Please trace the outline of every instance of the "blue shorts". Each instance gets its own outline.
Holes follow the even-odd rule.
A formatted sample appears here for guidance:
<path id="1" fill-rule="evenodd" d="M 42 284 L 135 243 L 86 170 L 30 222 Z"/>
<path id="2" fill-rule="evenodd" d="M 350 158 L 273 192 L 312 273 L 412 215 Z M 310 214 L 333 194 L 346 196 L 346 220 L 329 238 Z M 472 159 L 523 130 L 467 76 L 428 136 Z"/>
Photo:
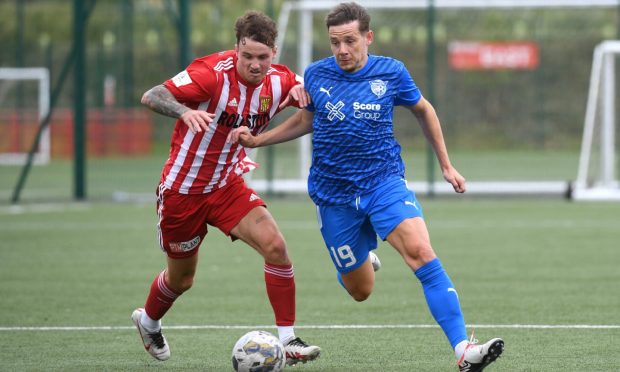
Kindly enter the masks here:
<path id="1" fill-rule="evenodd" d="M 383 240 L 405 219 L 416 217 L 423 217 L 422 207 L 417 200 L 414 192 L 408 189 L 405 180 L 401 178 L 391 178 L 373 190 L 356 198 L 347 204 L 332 206 L 316 206 L 319 226 L 324 240 L 334 264 L 339 272 L 346 273 L 355 269 L 365 262 L 369 252 L 377 247 L 377 235 Z"/>

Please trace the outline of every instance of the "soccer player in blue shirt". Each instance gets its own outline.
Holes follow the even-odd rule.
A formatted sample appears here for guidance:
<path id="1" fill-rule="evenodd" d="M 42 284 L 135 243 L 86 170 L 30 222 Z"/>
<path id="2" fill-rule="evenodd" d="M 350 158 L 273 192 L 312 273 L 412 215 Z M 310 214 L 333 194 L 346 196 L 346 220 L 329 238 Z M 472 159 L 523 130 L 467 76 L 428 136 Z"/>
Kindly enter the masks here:
<path id="1" fill-rule="evenodd" d="M 316 206 L 321 232 L 338 274 L 338 280 L 356 301 L 365 301 L 373 290 L 376 271 L 381 264 L 373 251 L 377 246 L 377 235 L 391 244 L 402 256 L 421 283 L 431 313 L 444 332 L 454 350 L 460 371 L 480 371 L 499 357 L 504 347 L 503 339 L 495 338 L 482 345 L 467 337 L 465 323 L 456 290 L 432 247 L 420 204 L 404 180 L 404 165 L 400 155 L 401 149 L 393 135 L 393 111 L 395 106 L 403 106 L 413 113 L 434 150 L 445 179 L 458 194 L 466 191 L 465 179 L 451 164 L 443 137 L 440 122 L 432 105 L 423 97 L 403 63 L 395 59 L 368 54 L 368 48 L 373 40 L 373 32 L 369 29 L 370 17 L 366 9 L 355 3 L 340 3 L 327 15 L 326 22 L 333 56 L 313 63 L 305 70 L 304 81 L 312 103 L 276 128 L 254 137 L 245 127 L 237 128 L 227 139 L 232 142 L 237 141 L 248 147 L 258 147 L 287 141 L 308 133 L 313 133 L 313 153 L 308 185 L 309 194 Z"/>

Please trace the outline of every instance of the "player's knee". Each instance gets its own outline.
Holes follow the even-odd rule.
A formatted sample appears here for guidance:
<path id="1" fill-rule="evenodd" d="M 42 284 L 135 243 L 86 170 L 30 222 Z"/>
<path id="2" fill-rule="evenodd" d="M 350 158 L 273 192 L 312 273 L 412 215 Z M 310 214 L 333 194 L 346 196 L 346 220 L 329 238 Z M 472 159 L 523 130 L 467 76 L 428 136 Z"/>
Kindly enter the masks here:
<path id="1" fill-rule="evenodd" d="M 180 294 L 185 292 L 189 290 L 193 285 L 194 281 L 194 276 L 192 275 L 184 275 L 170 283 L 169 285 L 175 292 Z"/>
<path id="2" fill-rule="evenodd" d="M 372 293 L 373 289 L 372 283 L 367 283 L 363 284 L 359 283 L 356 283 L 357 285 L 350 289 L 348 287 L 347 290 L 353 299 L 358 302 L 362 302 L 369 298 Z"/>
<path id="3" fill-rule="evenodd" d="M 408 248 L 403 256 L 407 264 L 412 268 L 417 268 L 421 266 L 425 263 L 430 261 L 436 257 L 436 256 L 430 244 L 417 244 L 414 246 L 408 247 Z"/>
<path id="4" fill-rule="evenodd" d="M 276 264 L 288 264 L 288 256 L 286 244 L 283 238 L 279 233 L 274 236 L 268 242 L 261 247 L 262 253 L 266 261 Z"/>
<path id="5" fill-rule="evenodd" d="M 183 292 L 187 291 L 193 286 L 194 280 L 193 276 L 191 277 L 182 278 L 184 279 L 181 281 L 179 290 L 180 290 L 182 294 Z"/>
<path id="6" fill-rule="evenodd" d="M 369 298 L 372 292 L 372 290 L 366 290 L 362 289 L 362 290 L 351 291 L 349 292 L 351 296 L 354 300 L 358 302 L 362 302 Z"/>

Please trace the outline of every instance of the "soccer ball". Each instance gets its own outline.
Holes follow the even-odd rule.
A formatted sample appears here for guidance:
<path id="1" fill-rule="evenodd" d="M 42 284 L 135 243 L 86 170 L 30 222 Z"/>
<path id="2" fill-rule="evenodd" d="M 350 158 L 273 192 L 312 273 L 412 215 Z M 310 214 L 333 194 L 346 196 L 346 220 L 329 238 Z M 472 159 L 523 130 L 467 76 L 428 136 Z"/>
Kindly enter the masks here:
<path id="1" fill-rule="evenodd" d="M 251 331 L 242 336 L 236 343 L 232 351 L 232 364 L 235 371 L 242 372 L 265 372 L 270 371 L 275 372 L 282 371 L 285 366 L 286 359 L 283 345 L 278 338 L 269 332 L 261 331 Z"/>

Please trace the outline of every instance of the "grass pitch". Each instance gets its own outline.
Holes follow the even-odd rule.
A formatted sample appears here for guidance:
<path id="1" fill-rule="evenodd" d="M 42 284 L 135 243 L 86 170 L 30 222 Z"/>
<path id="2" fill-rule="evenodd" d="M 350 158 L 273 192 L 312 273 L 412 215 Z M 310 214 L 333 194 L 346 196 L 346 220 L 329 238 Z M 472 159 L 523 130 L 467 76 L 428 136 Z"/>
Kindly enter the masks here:
<path id="1" fill-rule="evenodd" d="M 153 204 L 92 204 L 0 207 L 0 349 L 4 351 L 0 371 L 92 371 L 188 370 L 231 371 L 230 355 L 234 342 L 246 331 L 258 328 L 274 332 L 272 311 L 265 295 L 261 258 L 241 242 L 232 243 L 212 227 L 201 250 L 195 286 L 179 299 L 164 320 L 164 331 L 171 345 L 172 358 L 164 363 L 157 362 L 144 352 L 129 318 L 133 308 L 143 305 L 152 278 L 164 267 L 164 257 L 157 245 L 155 229 L 156 217 Z M 434 200 L 421 198 L 434 247 L 456 285 L 469 329 L 481 340 L 501 336 L 507 344 L 503 357 L 488 371 L 620 371 L 620 269 L 620 204 L 578 203 L 547 199 L 482 199 L 463 197 Z M 419 283 L 390 246 L 382 242 L 377 252 L 383 264 L 372 296 L 364 303 L 353 302 L 336 282 L 335 273 L 316 226 L 314 208 L 306 198 L 267 200 L 287 240 L 295 266 L 297 287 L 297 335 L 322 347 L 323 353 L 317 361 L 287 369 L 300 371 L 456 371 L 449 343 L 428 313 Z"/>

